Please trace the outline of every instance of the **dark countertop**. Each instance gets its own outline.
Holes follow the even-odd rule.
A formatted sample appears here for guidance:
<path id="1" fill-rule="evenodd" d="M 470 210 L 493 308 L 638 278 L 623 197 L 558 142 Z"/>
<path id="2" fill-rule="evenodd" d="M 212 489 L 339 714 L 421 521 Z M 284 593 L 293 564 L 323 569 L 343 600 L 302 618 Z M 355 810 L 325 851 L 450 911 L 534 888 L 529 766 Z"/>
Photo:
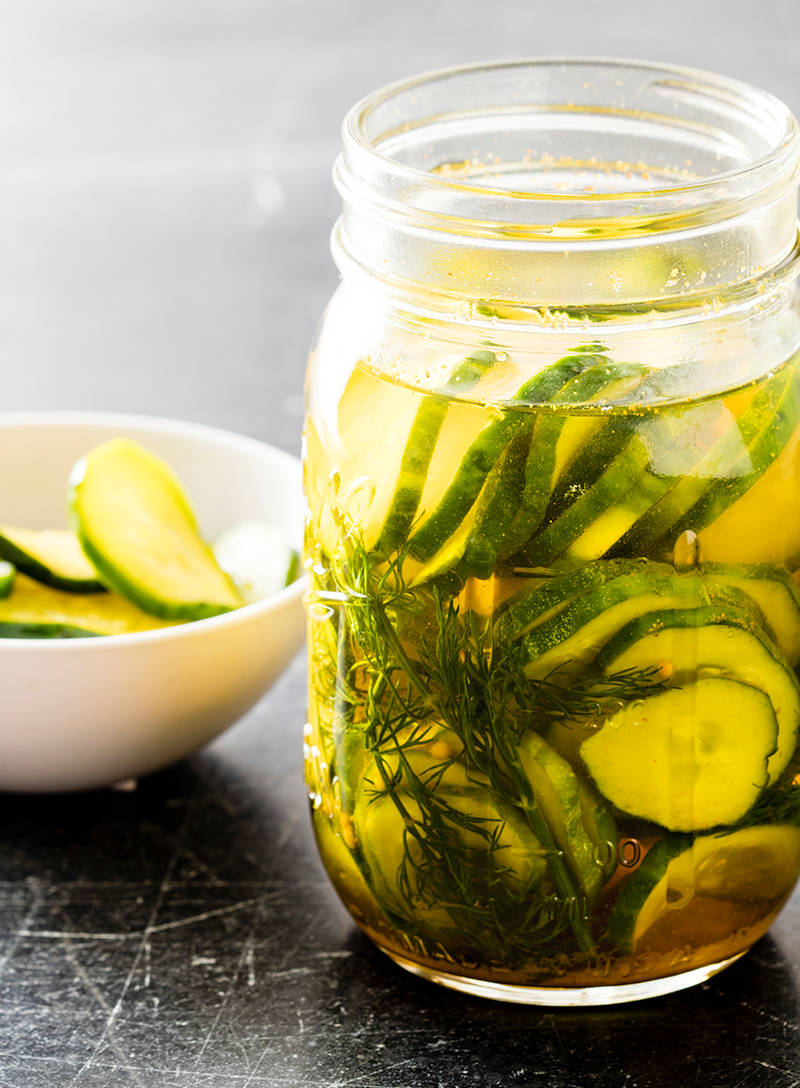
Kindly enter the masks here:
<path id="1" fill-rule="evenodd" d="M 646 55 L 714 68 L 766 85 L 800 110 L 800 9 L 794 0 L 773 0 L 767 11 L 737 0 L 661 5 L 548 5 L 516 0 L 488 8 L 474 0 L 396 5 L 248 0 L 4 0 L 0 53 L 4 107 L 0 119 L 0 327 L 3 339 L 4 408 L 112 408 L 196 419 L 249 433 L 298 451 L 304 357 L 316 320 L 336 280 L 326 243 L 338 203 L 329 180 L 340 115 L 356 97 L 380 82 L 434 65 L 494 56 L 562 52 Z M 328 885 L 313 848 L 300 772 L 305 663 L 300 659 L 245 721 L 194 758 L 141 781 L 134 792 L 99 791 L 77 797 L 0 797 L 0 1088 L 279 1088 L 451 1088 L 526 1085 L 548 1088 L 797 1088 L 800 1084 L 800 899 L 797 895 L 773 930 L 746 959 L 701 988 L 664 999 L 605 1010 L 552 1011 L 500 1005 L 451 994 L 402 973 L 359 935 Z"/>
<path id="2" fill-rule="evenodd" d="M 0 969 L 0 1087 L 5 1088 L 245 1088 L 292 1088 L 296 1085 L 357 1088 L 440 1088 L 543 1086 L 558 1088 L 663 1088 L 699 1084 L 711 1088 L 797 1088 L 800 1076 L 800 898 L 749 956 L 705 986 L 667 998 L 601 1010 L 546 1010 L 502 1005 L 447 992 L 401 972 L 356 931 L 323 875 L 313 846 L 300 777 L 300 729 L 304 683 L 301 660 L 246 721 L 195 758 L 142 781 L 134 793 L 106 791 L 64 798 L 7 798 L 0 803 Z"/>

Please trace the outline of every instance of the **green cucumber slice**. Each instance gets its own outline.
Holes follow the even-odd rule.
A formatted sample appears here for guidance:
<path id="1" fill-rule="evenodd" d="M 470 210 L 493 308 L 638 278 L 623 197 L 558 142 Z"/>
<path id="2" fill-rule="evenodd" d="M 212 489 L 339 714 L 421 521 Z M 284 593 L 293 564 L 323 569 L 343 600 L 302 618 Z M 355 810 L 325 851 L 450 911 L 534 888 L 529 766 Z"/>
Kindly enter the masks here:
<path id="1" fill-rule="evenodd" d="M 13 588 L 16 573 L 16 569 L 12 563 L 5 561 L 0 561 L 0 599 L 7 597 Z"/>
<path id="2" fill-rule="evenodd" d="M 576 498 L 560 515 L 529 541 L 522 553 L 524 561 L 532 565 L 548 565 L 564 554 L 577 561 L 588 561 L 603 556 L 656 501 L 674 481 L 670 478 L 654 476 L 646 471 L 650 461 L 650 449 L 638 434 L 633 434 L 621 451 L 605 468 L 593 484 Z"/>
<path id="3" fill-rule="evenodd" d="M 738 419 L 733 418 L 723 404 L 713 402 L 690 411 L 724 413 L 716 427 L 723 431 L 719 438 L 704 454 L 690 472 L 680 473 L 673 486 L 617 542 L 613 550 L 614 555 L 638 554 L 661 546 L 666 549 L 687 528 L 699 531 L 753 485 L 778 455 L 795 428 L 800 417 L 800 388 L 792 367 L 788 375 L 770 382 L 758 391 L 751 403 Z M 676 446 L 686 445 L 688 437 L 678 433 L 675 437 Z M 666 421 L 655 419 L 651 425 L 656 426 Z"/>
<path id="4" fill-rule="evenodd" d="M 749 473 L 731 478 L 721 474 L 678 522 L 669 529 L 668 542 L 689 528 L 697 532 L 709 525 L 755 484 L 778 457 L 800 421 L 800 388 L 795 359 L 791 364 L 790 374 L 782 395 L 748 447 L 752 469 Z M 740 430 L 746 435 L 745 426 L 754 426 L 756 418 L 745 421 L 744 415 L 739 422 Z M 757 416 L 753 402 L 753 417 Z"/>
<path id="5" fill-rule="evenodd" d="M 0 638 L 60 638 L 126 634 L 155 630 L 175 625 L 147 614 L 125 599 L 113 593 L 81 594 L 54 589 L 17 573 L 12 594 L 0 601 Z"/>
<path id="6" fill-rule="evenodd" d="M 0 558 L 11 562 L 22 572 L 42 583 L 61 590 L 84 593 L 101 592 L 106 589 L 99 580 L 95 570 L 86 557 L 75 534 L 65 530 L 32 530 L 4 525 L 0 525 Z"/>
<path id="7" fill-rule="evenodd" d="M 98 637 L 99 633 L 65 624 L 33 622 L 33 623 L 0 621 L 0 639 L 57 639 L 93 637 Z"/>
<path id="8" fill-rule="evenodd" d="M 244 602 L 251 603 L 267 598 L 291 583 L 297 577 L 299 562 L 298 553 L 290 546 L 283 533 L 275 526 L 260 522 L 249 521 L 237 524 L 223 532 L 213 545 L 214 556 L 221 569 L 229 575 Z"/>
<path id="9" fill-rule="evenodd" d="M 566 608 L 523 634 L 523 650 L 526 661 L 525 673 L 533 679 L 551 678 L 562 683 L 585 670 L 602 648 L 631 620 L 658 609 L 660 613 L 706 604 L 707 596 L 701 580 L 696 574 L 661 573 L 657 564 L 646 564 L 629 573 L 623 574 L 578 597 Z"/>
<path id="10" fill-rule="evenodd" d="M 428 865 L 421 844 L 426 834 L 423 812 L 416 798 L 404 789 L 395 789 L 393 795 L 382 791 L 378 771 L 370 770 L 365 775 L 355 800 L 353 819 L 355 838 L 368 867 L 371 886 L 381 907 L 402 917 L 411 917 L 430 933 L 453 928 L 460 909 L 469 909 L 473 904 L 459 904 L 455 887 L 450 910 L 428 888 Z M 522 895 L 545 876 L 547 865 L 544 851 L 519 813 L 490 791 L 479 786 L 454 787 L 442 782 L 435 791 L 439 804 L 445 808 L 458 848 L 473 851 L 488 879 L 494 864 L 502 874 L 502 880 L 514 895 Z M 492 843 L 472 829 L 477 818 L 492 837 Z"/>
<path id="11" fill-rule="evenodd" d="M 573 413 L 569 415 L 558 410 L 563 405 L 591 403 L 600 400 L 609 401 L 635 387 L 647 372 L 638 364 L 617 364 L 609 362 L 604 355 L 596 355 L 592 366 L 568 381 L 558 393 L 553 411 L 540 415 L 534 426 L 524 472 L 524 483 L 517 495 L 518 512 L 511 527 L 506 529 L 497 553 L 501 559 L 520 549 L 539 527 L 558 481 L 580 453 L 605 425 L 608 420 L 601 414 Z"/>
<path id="12" fill-rule="evenodd" d="M 69 514 L 82 548 L 105 583 L 148 613 L 168 619 L 198 619 L 223 613 L 242 605 L 241 597 L 200 536 L 190 504 L 177 477 L 165 463 L 133 441 L 119 437 L 97 447 L 76 465 L 70 479 Z"/>
<path id="13" fill-rule="evenodd" d="M 609 916 L 608 931 L 610 939 L 623 950 L 636 952 L 645 944 L 655 925 L 679 912 L 699 897 L 747 903 L 779 903 L 791 891 L 800 870 L 800 828 L 777 824 L 743 829 L 724 835 L 697 836 L 693 841 L 685 836 L 673 835 L 664 837 L 648 852 L 640 866 L 626 882 Z M 729 922 L 722 916 L 720 939 L 729 937 Z"/>
<path id="14" fill-rule="evenodd" d="M 600 828 L 608 825 L 598 810 L 607 808 L 604 802 L 581 782 L 569 764 L 537 733 L 530 731 L 522 739 L 517 750 L 522 767 L 531 785 L 536 802 L 569 868 L 590 903 L 595 901 L 603 884 L 613 869 L 613 851 L 599 851 Z"/>
<path id="15" fill-rule="evenodd" d="M 712 675 L 723 676 L 760 689 L 769 697 L 779 727 L 774 750 L 768 754 L 768 783 L 773 784 L 789 763 L 796 749 L 800 722 L 800 686 L 793 672 L 779 651 L 753 623 L 750 615 L 737 608 L 712 605 L 707 607 L 641 616 L 623 628 L 598 656 L 596 666 L 607 673 L 631 667 L 646 668 L 671 662 L 675 684 L 697 676 Z"/>
<path id="16" fill-rule="evenodd" d="M 604 721 L 603 727 L 581 744 L 581 756 L 599 792 L 621 811 L 659 824 L 672 831 L 694 831 L 734 823 L 747 813 L 769 781 L 767 763 L 777 746 L 778 726 L 771 702 L 763 690 L 735 680 L 713 676 L 630 703 Z"/>
<path id="17" fill-rule="evenodd" d="M 459 569 L 463 578 L 470 576 L 486 580 L 493 573 L 500 551 L 505 549 L 509 532 L 520 507 L 520 495 L 524 492 L 526 459 L 529 451 L 532 424 L 524 423 L 513 437 L 487 479 L 486 500 L 480 499 L 481 507 L 473 520 Z"/>
<path id="18" fill-rule="evenodd" d="M 447 384 L 434 394 L 423 398 L 409 432 L 401 460 L 397 485 L 378 538 L 377 549 L 388 554 L 401 542 L 406 539 L 416 516 L 433 452 L 449 406 L 447 397 L 469 392 L 496 363 L 496 355 L 490 351 L 478 351 L 464 360 L 455 368 Z"/>
<path id="19" fill-rule="evenodd" d="M 625 413 L 611 414 L 594 437 L 563 471 L 554 486 L 542 524 L 546 526 L 558 520 L 579 497 L 591 489 L 605 469 L 610 464 L 623 452 L 634 436 L 640 417 L 634 410 L 626 409 Z"/>
<path id="20" fill-rule="evenodd" d="M 433 510 L 424 515 L 421 523 L 409 540 L 409 554 L 421 563 L 427 563 L 445 546 L 449 538 L 454 535 L 483 490 L 490 474 L 505 449 L 519 430 L 530 426 L 531 421 L 527 413 L 510 411 L 486 423 L 477 435 L 463 457 L 452 481 Z M 567 356 L 546 368 L 523 383 L 512 399 L 514 403 L 524 405 L 538 404 L 551 399 L 569 379 L 593 363 L 597 356 Z"/>
<path id="21" fill-rule="evenodd" d="M 641 569 L 637 562 L 628 560 L 608 560 L 597 562 L 576 568 L 539 583 L 522 595 L 514 598 L 502 609 L 495 626 L 496 641 L 500 642 L 521 637 L 531 628 L 544 622 L 565 609 L 571 601 L 622 574 L 629 574 Z M 673 569 L 664 564 L 653 564 L 652 568 L 655 573 L 671 574 Z"/>
<path id="22" fill-rule="evenodd" d="M 800 397 L 792 371 L 784 383 L 761 390 L 737 420 L 718 402 L 701 403 L 639 422 L 635 433 L 630 432 L 634 420 L 622 421 L 621 434 L 628 428 L 631 437 L 589 488 L 581 491 L 561 512 L 549 511 L 547 527 L 530 541 L 522 553 L 525 561 L 533 565 L 547 565 L 562 554 L 584 562 L 597 557 L 640 554 L 658 535 L 668 531 L 672 540 L 687 528 L 701 529 L 759 477 L 774 459 L 793 430 L 800 410 Z M 590 452 L 601 465 L 601 444 Z"/>
<path id="23" fill-rule="evenodd" d="M 701 569 L 710 590 L 712 601 L 715 596 L 714 584 L 735 588 L 752 600 L 762 612 L 779 648 L 794 669 L 800 662 L 800 588 L 786 569 L 774 564 L 762 564 L 746 566 L 704 564 Z"/>

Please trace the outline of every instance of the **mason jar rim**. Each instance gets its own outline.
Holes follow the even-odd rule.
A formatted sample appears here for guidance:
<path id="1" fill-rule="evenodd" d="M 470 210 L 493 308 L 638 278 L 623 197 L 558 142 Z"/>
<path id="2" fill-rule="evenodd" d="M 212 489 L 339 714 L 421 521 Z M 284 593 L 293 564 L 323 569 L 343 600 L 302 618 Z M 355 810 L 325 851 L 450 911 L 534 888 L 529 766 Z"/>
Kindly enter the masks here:
<path id="1" fill-rule="evenodd" d="M 797 190 L 800 183 L 800 129 L 790 109 L 776 97 L 746 83 L 692 68 L 615 58 L 557 57 L 472 64 L 429 72 L 382 87 L 358 102 L 344 118 L 342 151 L 334 167 L 334 179 L 344 206 L 335 234 L 334 255 L 342 268 L 348 263 L 396 285 L 466 300 L 494 300 L 539 307 L 627 306 L 705 296 L 717 299 L 737 286 L 757 281 L 762 285 L 788 262 L 798 273 Z"/>
<path id="2" fill-rule="evenodd" d="M 747 82 L 693 67 L 644 60 L 602 56 L 577 55 L 569 56 L 533 57 L 472 63 L 431 70 L 387 84 L 361 98 L 347 113 L 342 124 L 342 135 L 345 151 L 369 155 L 396 176 L 434 188 L 455 189 L 525 203 L 545 201 L 564 204 L 635 201 L 706 191 L 714 192 L 727 182 L 748 179 L 770 167 L 777 173 L 786 165 L 794 178 L 800 174 L 800 126 L 788 106 L 775 95 Z M 739 166 L 711 175 L 688 178 L 679 185 L 654 185 L 636 189 L 590 193 L 583 191 L 562 192 L 513 190 L 438 175 L 406 163 L 380 150 L 385 134 L 376 139 L 366 133 L 366 123 L 376 109 L 403 94 L 435 85 L 457 76 L 513 69 L 576 68 L 586 65 L 664 75 L 689 82 L 692 87 L 719 98 L 726 97 L 731 105 L 760 110 L 760 120 L 771 119 L 780 132 L 768 150 Z M 756 183 L 746 195 L 756 195 L 764 187 Z M 566 107 L 579 113 L 587 108 L 566 103 Z M 545 103 L 552 109 L 557 103 Z"/>

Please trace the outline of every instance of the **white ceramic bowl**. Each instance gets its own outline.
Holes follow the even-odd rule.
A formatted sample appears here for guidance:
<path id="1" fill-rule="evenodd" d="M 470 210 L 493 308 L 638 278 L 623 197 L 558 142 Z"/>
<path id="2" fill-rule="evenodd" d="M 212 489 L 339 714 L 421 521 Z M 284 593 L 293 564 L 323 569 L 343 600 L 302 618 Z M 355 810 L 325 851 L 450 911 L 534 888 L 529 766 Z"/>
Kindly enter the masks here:
<path id="1" fill-rule="evenodd" d="M 302 603 L 303 579 L 270 598 L 224 615 L 158 631 L 102 638 L 65 640 L 0 640 L 0 789 L 18 791 L 74 790 L 104 785 L 155 770 L 198 749 L 242 716 L 267 690 L 301 647 L 304 627 Z M 299 462 L 288 454 L 252 439 L 192 423 L 114 414 L 39 412 L 0 414 L 0 522 L 35 528 L 64 527 L 67 479 L 73 463 L 95 445 L 116 435 L 133 438 L 167 461 L 186 485 L 204 534 L 212 539 L 226 527 L 244 520 L 266 520 L 283 529 L 294 546 L 299 547 L 303 520 Z"/>

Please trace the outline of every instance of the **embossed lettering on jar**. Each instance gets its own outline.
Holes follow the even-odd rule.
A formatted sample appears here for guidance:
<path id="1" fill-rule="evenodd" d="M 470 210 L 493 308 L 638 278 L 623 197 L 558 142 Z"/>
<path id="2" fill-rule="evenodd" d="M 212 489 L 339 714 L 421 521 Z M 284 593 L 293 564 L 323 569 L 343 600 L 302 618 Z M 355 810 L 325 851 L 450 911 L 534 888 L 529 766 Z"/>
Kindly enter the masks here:
<path id="1" fill-rule="evenodd" d="M 633 62 L 523 61 L 439 72 L 390 87 L 365 99 L 348 116 L 334 178 L 344 201 L 332 246 L 343 280 L 326 313 L 309 364 L 305 465 L 310 673 L 307 776 L 318 848 L 331 879 L 358 924 L 396 962 L 420 975 L 467 992 L 544 1004 L 602 1004 L 665 993 L 705 979 L 740 956 L 772 923 L 800 873 L 800 762 L 798 756 L 800 629 L 800 312 L 798 306 L 797 192 L 800 139 L 792 114 L 763 91 L 705 73 Z"/>

